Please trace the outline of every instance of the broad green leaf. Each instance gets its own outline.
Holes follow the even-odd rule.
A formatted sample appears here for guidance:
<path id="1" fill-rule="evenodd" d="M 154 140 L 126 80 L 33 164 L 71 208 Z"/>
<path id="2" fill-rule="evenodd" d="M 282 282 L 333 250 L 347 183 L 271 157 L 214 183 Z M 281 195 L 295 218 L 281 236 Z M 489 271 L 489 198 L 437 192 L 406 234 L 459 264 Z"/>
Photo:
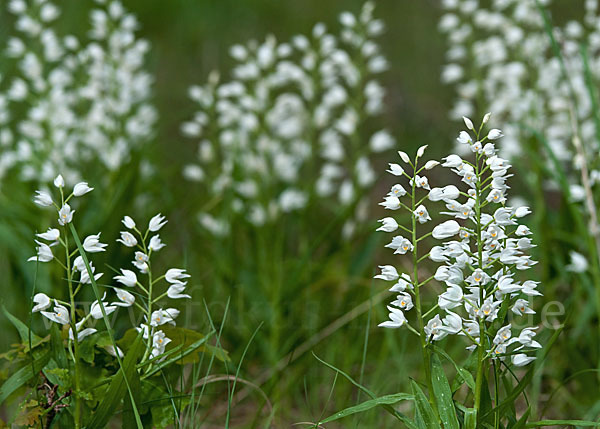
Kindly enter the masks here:
<path id="1" fill-rule="evenodd" d="M 130 383 L 125 383 L 125 376 L 128 381 L 132 379 L 133 373 L 137 371 L 136 366 L 137 361 L 144 351 L 144 345 L 141 334 L 133 344 L 123 360 L 123 365 L 114 376 L 106 393 L 104 398 L 96 410 L 91 421 L 88 426 L 88 429 L 100 429 L 105 427 L 108 423 L 110 419 L 114 414 L 116 409 L 118 409 Z"/>
<path id="2" fill-rule="evenodd" d="M 133 408 L 133 403 L 139 404 L 141 400 L 141 380 L 137 369 L 130 372 L 130 381 L 129 385 L 131 390 L 131 396 L 127 395 L 124 395 L 124 401 L 122 419 L 122 428 L 134 428 L 136 424 L 135 414 Z"/>
<path id="3" fill-rule="evenodd" d="M 443 367 L 437 354 L 432 354 L 431 359 L 431 371 L 432 385 L 439 415 L 445 429 L 459 429 L 459 425 L 457 417 L 451 390 L 446 376 Z"/>
<path id="4" fill-rule="evenodd" d="M 17 330 L 22 342 L 27 345 L 29 344 L 29 328 L 20 320 L 14 316 L 2 305 L 2 311 L 7 318 L 11 323 Z M 31 331 L 31 336 L 32 346 L 34 347 L 40 343 L 41 343 L 43 339 L 32 332 Z"/>
<path id="5" fill-rule="evenodd" d="M 52 354 L 51 350 L 45 350 L 30 364 L 28 364 L 18 370 L 11 376 L 10 376 L 0 388 L 0 405 L 14 392 L 34 377 L 38 375 L 39 371 L 43 369 L 50 359 Z"/>
<path id="6" fill-rule="evenodd" d="M 67 368 L 67 357 L 61 334 L 58 328 L 57 324 L 53 323 L 50 329 L 51 344 L 51 348 L 53 353 L 53 357 L 56 362 L 60 368 Z"/>
<path id="7" fill-rule="evenodd" d="M 411 380 L 411 385 L 415 403 L 417 424 L 426 429 L 441 429 L 437 418 L 427 398 L 418 384 L 413 380 Z"/>
<path id="8" fill-rule="evenodd" d="M 327 423 L 333 421 L 358 413 L 366 411 L 380 405 L 391 405 L 404 400 L 414 400 L 413 396 L 405 393 L 398 393 L 396 394 L 392 394 L 369 400 L 355 406 L 347 408 L 330 416 L 323 420 L 320 420 L 319 423 Z"/>

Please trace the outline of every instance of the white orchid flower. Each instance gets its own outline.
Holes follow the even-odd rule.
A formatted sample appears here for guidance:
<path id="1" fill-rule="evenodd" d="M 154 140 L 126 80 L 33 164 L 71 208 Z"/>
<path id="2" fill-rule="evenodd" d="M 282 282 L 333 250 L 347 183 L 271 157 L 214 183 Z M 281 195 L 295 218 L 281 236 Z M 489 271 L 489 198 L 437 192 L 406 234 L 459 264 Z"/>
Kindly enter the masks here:
<path id="1" fill-rule="evenodd" d="M 184 292 L 186 287 L 184 283 L 174 283 L 176 284 L 171 284 L 167 291 L 167 296 L 172 299 L 179 299 L 186 298 L 191 299 L 191 295 L 181 293 Z"/>
<path id="2" fill-rule="evenodd" d="M 381 274 L 374 276 L 374 278 L 380 279 L 388 281 L 394 281 L 398 279 L 399 275 L 395 267 L 394 267 L 390 265 L 386 265 L 378 267 L 381 269 Z"/>
<path id="3" fill-rule="evenodd" d="M 48 207 L 53 205 L 54 203 L 52 198 L 48 193 L 41 191 L 37 190 L 36 193 L 37 194 L 34 198 L 34 203 L 42 207 Z"/>
<path id="4" fill-rule="evenodd" d="M 125 269 L 121 269 L 121 275 L 116 275 L 118 276 L 113 277 L 113 279 L 126 286 L 131 287 L 135 286 L 137 282 L 137 277 L 135 273 L 133 271 Z"/>
<path id="5" fill-rule="evenodd" d="M 60 236 L 60 231 L 57 229 L 53 228 L 49 228 L 45 233 L 40 233 L 36 234 L 39 238 L 52 242 L 57 242 Z"/>
<path id="6" fill-rule="evenodd" d="M 400 309 L 394 307 L 388 306 L 387 307 L 390 312 L 388 316 L 390 320 L 383 322 L 378 325 L 379 327 L 390 328 L 399 328 L 405 324 L 407 320 L 403 313 Z"/>
<path id="7" fill-rule="evenodd" d="M 155 215 L 149 222 L 148 228 L 150 232 L 155 232 L 161 229 L 168 221 L 159 213 L 160 214 Z"/>
<path id="8" fill-rule="evenodd" d="M 46 294 L 42 293 L 38 293 L 33 297 L 33 301 L 36 305 L 33 307 L 31 311 L 35 313 L 36 312 L 43 310 L 45 310 L 50 307 L 51 303 L 51 300 Z"/>
<path id="9" fill-rule="evenodd" d="M 73 195 L 77 197 L 84 195 L 92 191 L 94 188 L 89 187 L 87 182 L 79 182 L 74 186 L 73 191 Z"/>
<path id="10" fill-rule="evenodd" d="M 184 269 L 179 269 L 174 268 L 170 269 L 166 272 L 165 277 L 166 281 L 173 284 L 179 284 L 183 283 L 182 280 L 190 277 L 190 275 L 186 273 Z"/>
<path id="11" fill-rule="evenodd" d="M 383 224 L 376 231 L 392 232 L 396 231 L 399 227 L 397 222 L 394 218 L 390 217 L 386 217 L 377 221 Z"/>
<path id="12" fill-rule="evenodd" d="M 404 169 L 398 164 L 394 163 L 389 163 L 389 170 L 388 168 L 387 172 L 395 176 L 400 176 L 404 173 Z"/>
<path id="13" fill-rule="evenodd" d="M 99 241 L 101 233 L 99 233 L 94 235 L 90 235 L 85 238 L 83 243 L 83 247 L 85 251 L 91 253 L 103 252 L 108 245 Z"/>
<path id="14" fill-rule="evenodd" d="M 126 228 L 130 229 L 134 229 L 136 225 L 133 219 L 132 218 L 128 216 L 124 216 L 122 222 Z"/>
<path id="15" fill-rule="evenodd" d="M 50 320 L 56 323 L 63 325 L 69 324 L 70 322 L 69 312 L 67 308 L 62 305 L 55 303 L 54 310 L 53 312 L 40 311 L 41 314 Z"/>
<path id="16" fill-rule="evenodd" d="M 150 249 L 155 252 L 160 250 L 161 249 L 166 246 L 161 240 L 159 235 L 155 235 L 150 239 L 149 248 Z"/>
<path id="17" fill-rule="evenodd" d="M 29 258 L 28 261 L 45 262 L 49 262 L 53 260 L 54 256 L 52 252 L 50 247 L 46 244 L 41 242 L 35 241 L 39 245 L 36 247 L 37 255 Z"/>
<path id="18" fill-rule="evenodd" d="M 431 220 L 431 218 L 425 206 L 423 205 L 419 205 L 414 212 L 414 216 L 417 218 L 418 222 L 422 224 L 427 222 L 427 221 Z"/>
<path id="19" fill-rule="evenodd" d="M 64 226 L 72 221 L 75 210 L 71 210 L 71 208 L 68 204 L 64 204 L 59 211 L 59 217 L 58 221 L 60 225 Z"/>
<path id="20" fill-rule="evenodd" d="M 120 234 L 121 234 L 121 238 L 115 241 L 119 242 L 128 247 L 132 247 L 137 246 L 138 242 L 134 235 L 129 232 L 125 231 L 121 231 Z"/>
<path id="21" fill-rule="evenodd" d="M 121 302 L 114 302 L 113 305 L 124 307 L 129 307 L 133 305 L 135 301 L 135 296 L 125 290 L 118 288 L 114 288 L 114 290 L 118 298 Z"/>

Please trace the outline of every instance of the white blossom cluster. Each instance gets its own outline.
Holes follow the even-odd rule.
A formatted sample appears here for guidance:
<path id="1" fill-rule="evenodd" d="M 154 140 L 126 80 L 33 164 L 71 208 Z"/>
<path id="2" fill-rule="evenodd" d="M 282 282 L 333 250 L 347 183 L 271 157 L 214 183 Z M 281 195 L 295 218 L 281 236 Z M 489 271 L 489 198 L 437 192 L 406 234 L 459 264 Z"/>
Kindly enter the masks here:
<path id="1" fill-rule="evenodd" d="M 393 186 L 381 205 L 390 210 L 409 211 L 413 217 L 412 229 L 401 225 L 392 217 L 383 218 L 377 231 L 408 233 L 408 238 L 397 234 L 386 247 L 393 249 L 395 254 L 408 254 L 413 256 L 414 274 L 400 274 L 393 265 L 381 266 L 381 273 L 374 277 L 395 283 L 390 290 L 398 295 L 388 307 L 390 320 L 379 324 L 383 327 L 396 328 L 409 324 L 404 314 L 416 307 L 420 332 L 409 326 L 411 330 L 426 338 L 428 342 L 441 340 L 449 335 L 462 335 L 468 339 L 470 351 L 483 346 L 486 358 L 503 358 L 510 355 L 514 365 L 524 365 L 536 358 L 525 354 L 542 346 L 534 340 L 535 330 L 528 326 L 515 334 L 506 319 L 509 310 L 515 317 L 536 313 L 530 308 L 528 298 L 542 294 L 536 290 L 538 282 L 528 280 L 521 283 L 515 277 L 516 272 L 530 269 L 535 263 L 527 253 L 533 246 L 528 227 L 519 223 L 519 219 L 530 213 L 529 207 L 508 207 L 506 203 L 510 162 L 498 156 L 494 141 L 502 136 L 502 132 L 494 128 L 484 135 L 480 133 L 489 118 L 487 113 L 479 130 L 475 129 L 471 120 L 464 118 L 467 129 L 459 134 L 458 141 L 474 153 L 474 161 L 468 161 L 455 154 L 444 157 L 442 166 L 451 169 L 460 179 L 467 190 L 463 191 L 453 185 L 432 188 L 423 172 L 438 165 L 438 161 L 429 161 L 423 166 L 417 165 L 426 148 L 420 148 L 414 163 L 404 152 L 400 152 L 401 159 L 413 169 L 412 176 L 399 164 L 390 164 L 389 172 L 396 177 L 408 179 L 409 191 L 400 183 Z M 421 289 L 432 280 L 445 284 L 446 290 L 438 296 L 437 304 L 426 311 L 422 308 Z M 419 226 L 433 221 L 425 204 L 426 200 L 435 205 L 443 204 L 445 208 L 438 213 L 454 218 L 437 224 L 429 233 L 418 232 Z M 427 258 L 441 264 L 432 277 L 426 280 L 419 280 L 417 264 Z M 442 242 L 425 253 L 418 249 L 422 239 L 429 237 Z"/>
<path id="2" fill-rule="evenodd" d="M 91 12 L 90 30 L 86 36 L 65 35 L 60 32 L 60 8 L 50 0 L 11 0 L 6 2 L 7 9 L 15 18 L 15 26 L 8 39 L 5 54 L 11 60 L 5 63 L 7 70 L 1 70 L 0 95 L 0 179 L 9 174 L 18 176 L 21 180 L 48 183 L 59 171 L 70 181 L 78 181 L 86 165 L 98 163 L 110 170 L 115 170 L 129 159 L 131 151 L 153 136 L 157 115 L 151 103 L 152 78 L 144 69 L 144 60 L 149 47 L 148 42 L 136 38 L 135 31 L 138 26 L 135 16 L 127 12 L 119 0 L 96 0 L 97 5 Z"/>
<path id="3" fill-rule="evenodd" d="M 167 222 L 162 214 L 158 214 L 150 220 L 145 232 L 140 231 L 131 217 L 125 216 L 122 222 L 128 231 L 121 231 L 121 238 L 117 240 L 125 246 L 136 250 L 132 264 L 146 279 L 140 279 L 134 270 L 122 269 L 113 279 L 121 285 L 117 287 L 109 287 L 114 292 L 116 300 L 110 303 L 106 299 L 106 292 L 101 300 L 106 314 L 111 314 L 119 307 L 137 307 L 144 315 L 144 322 L 136 328 L 147 342 L 147 349 L 145 357 L 151 359 L 164 353 L 166 345 L 171 341 L 159 327 L 167 323 L 175 325 L 175 319 L 179 314 L 179 310 L 172 308 L 153 308 L 157 303 L 165 298 L 174 299 L 191 298 L 185 291 L 188 275 L 183 269 L 170 268 L 163 276 L 152 278 L 151 259 L 153 254 L 161 250 L 165 245 L 157 233 Z M 86 182 L 77 183 L 70 194 L 66 195 L 64 178 L 60 175 L 54 179 L 54 184 L 60 193 L 60 198 L 55 201 L 50 192 L 44 191 L 37 191 L 34 202 L 41 207 L 54 207 L 57 211 L 59 228 L 49 228 L 46 232 L 37 234 L 37 254 L 28 260 L 41 263 L 55 261 L 65 270 L 69 293 L 68 299 L 51 298 L 43 293 L 37 293 L 33 298 L 35 305 L 31 311 L 39 312 L 48 319 L 60 325 L 70 325 L 69 338 L 69 347 L 75 342 L 79 343 L 88 336 L 98 332 L 90 322 L 103 318 L 101 304 L 96 300 L 87 310 L 77 299 L 77 295 L 92 283 L 90 270 L 96 282 L 102 277 L 104 273 L 96 273 L 96 268 L 89 260 L 89 271 L 77 247 L 69 244 L 71 233 L 68 228 L 72 222 L 75 211 L 69 204 L 73 199 L 84 195 L 93 190 Z M 101 233 L 86 236 L 82 243 L 86 255 L 106 251 L 107 244 L 100 242 Z M 156 293 L 163 280 L 168 286 L 164 293 Z M 115 354 L 115 349 L 108 349 L 108 353 Z M 47 310 L 52 306 L 52 311 Z"/>
<path id="4" fill-rule="evenodd" d="M 504 131 L 506 135 L 501 151 L 503 156 L 512 157 L 522 153 L 522 141 L 531 133 L 522 126 L 530 127 L 544 135 L 555 155 L 562 161 L 574 161 L 576 168 L 585 160 L 573 155 L 572 141 L 575 127 L 581 140 L 590 144 L 588 154 L 597 164 L 598 132 L 594 119 L 592 100 L 588 84 L 595 88 L 600 80 L 600 20 L 597 0 L 585 0 L 574 5 L 575 10 L 581 9 L 582 19 L 570 21 L 550 29 L 557 45 L 552 44 L 542 13 L 550 14 L 552 0 L 494 0 L 487 2 L 476 0 L 443 0 L 445 12 L 439 23 L 439 29 L 448 39 L 446 62 L 441 79 L 455 88 L 457 96 L 451 115 L 455 118 L 473 115 L 479 109 L 489 109 L 506 124 Z M 587 82 L 585 64 L 581 49 L 582 44 L 588 47 L 590 82 Z M 600 177 L 600 172 L 596 171 L 592 176 L 595 183 Z M 555 46 L 560 50 L 560 58 L 556 55 Z"/>
<path id="5" fill-rule="evenodd" d="M 379 114 L 383 106 L 384 90 L 374 77 L 387 68 L 387 63 L 374 39 L 383 32 L 383 22 L 373 17 L 374 2 L 366 2 L 358 16 L 345 12 L 340 15 L 341 30 L 338 35 L 329 33 L 325 25 L 319 22 L 309 35 L 297 34 L 288 42 L 279 42 L 271 35 L 262 44 L 255 41 L 231 47 L 230 53 L 236 64 L 230 81 L 221 82 L 217 72 L 210 74 L 207 85 L 190 87 L 189 95 L 200 108 L 193 118 L 182 125 L 182 133 L 198 141 L 199 162 L 186 167 L 184 173 L 187 178 L 203 182 L 211 194 L 222 198 L 222 211 L 228 213 L 243 213 L 249 222 L 258 225 L 274 220 L 281 214 L 300 209 L 315 200 L 336 198 L 342 207 L 356 207 L 356 214 L 365 216 L 366 204 L 357 202 L 376 178 L 369 159 L 372 153 L 385 151 L 393 145 L 393 139 L 385 129 L 370 134 L 366 126 L 370 118 Z M 214 234 L 228 233 L 228 222 L 216 212 L 205 211 L 199 216 L 203 226 Z M 348 223 L 345 232 L 351 233 L 354 224 Z"/>

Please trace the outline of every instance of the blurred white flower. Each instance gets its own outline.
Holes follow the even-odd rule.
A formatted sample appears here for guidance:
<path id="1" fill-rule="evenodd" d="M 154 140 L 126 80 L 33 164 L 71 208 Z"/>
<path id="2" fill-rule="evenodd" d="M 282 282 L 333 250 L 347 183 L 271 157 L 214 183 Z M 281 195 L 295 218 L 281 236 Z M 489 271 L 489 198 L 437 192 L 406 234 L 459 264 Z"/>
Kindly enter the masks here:
<path id="1" fill-rule="evenodd" d="M 73 191 L 73 195 L 78 197 L 79 196 L 85 195 L 86 193 L 90 192 L 94 189 L 90 187 L 89 187 L 87 182 L 80 182 L 75 185 Z"/>
<path id="2" fill-rule="evenodd" d="M 168 221 L 159 213 L 152 218 L 149 223 L 148 228 L 149 231 L 155 232 L 161 229 Z"/>
<path id="3" fill-rule="evenodd" d="M 161 240 L 159 235 L 155 235 L 150 239 L 149 248 L 151 250 L 155 252 L 160 250 L 161 249 L 166 246 Z"/>
<path id="4" fill-rule="evenodd" d="M 132 229 L 136 227 L 136 225 L 132 218 L 128 216 L 124 216 L 123 220 L 122 221 L 123 225 L 129 229 Z"/>
<path id="5" fill-rule="evenodd" d="M 42 207 L 46 207 L 51 206 L 53 205 L 53 201 L 51 196 L 47 193 L 42 191 L 36 191 L 36 195 L 37 194 L 34 198 L 34 203 Z"/>
<path id="6" fill-rule="evenodd" d="M 568 271 L 576 273 L 582 273 L 587 271 L 589 265 L 586 257 L 580 253 L 573 251 L 569 251 L 570 259 L 570 263 L 564 268 Z"/>

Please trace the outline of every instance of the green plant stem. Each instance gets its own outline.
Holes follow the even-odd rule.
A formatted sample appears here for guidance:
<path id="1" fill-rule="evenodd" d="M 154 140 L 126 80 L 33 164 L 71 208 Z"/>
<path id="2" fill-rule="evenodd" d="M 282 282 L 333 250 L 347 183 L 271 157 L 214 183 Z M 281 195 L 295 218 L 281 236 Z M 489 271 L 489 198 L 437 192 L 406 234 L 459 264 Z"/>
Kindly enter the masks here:
<path id="1" fill-rule="evenodd" d="M 416 167 L 418 160 L 416 158 L 413 173 L 411 198 L 412 216 L 412 234 L 413 256 L 413 283 L 415 299 L 415 305 L 419 327 L 419 335 L 421 343 L 422 355 L 429 395 L 429 400 L 437 416 L 438 413 L 433 390 L 430 367 L 431 363 L 430 350 L 427 345 L 427 340 L 425 330 L 424 319 L 422 315 L 420 291 L 418 275 L 418 256 L 417 221 L 414 212 L 416 209 L 415 193 L 416 195 Z"/>
<path id="2" fill-rule="evenodd" d="M 73 335 L 73 342 L 74 348 L 73 352 L 74 364 L 75 389 L 77 393 L 74 396 L 75 405 L 74 418 L 75 429 L 81 428 L 81 400 L 78 396 L 80 389 L 79 353 L 79 348 L 76 324 L 76 313 L 75 296 L 76 292 L 73 289 L 71 264 L 70 259 L 68 234 L 65 232 L 65 246 L 67 279 L 69 291 L 70 311 L 70 324 Z"/>
<path id="3" fill-rule="evenodd" d="M 485 328 L 484 318 L 478 312 L 480 333 L 479 334 L 479 344 L 477 349 L 478 357 L 474 403 L 474 409 L 478 418 L 478 415 L 481 402 L 481 397 L 483 385 L 484 373 L 484 360 L 485 346 L 484 342 Z M 477 153 L 476 158 L 475 167 L 477 180 L 476 185 L 476 200 L 475 204 L 477 237 L 478 255 L 478 268 L 483 266 L 482 230 L 481 221 L 481 187 L 479 163 L 481 157 Z M 483 285 L 479 286 L 479 308 L 481 309 L 484 300 Z"/>
<path id="4" fill-rule="evenodd" d="M 147 301 L 147 306 L 146 310 L 147 320 L 147 340 L 146 349 L 144 353 L 143 357 L 141 361 L 143 363 L 149 357 L 152 347 L 152 337 L 151 326 L 152 306 L 153 302 L 152 298 L 153 292 L 153 287 L 152 272 L 151 267 L 149 259 L 147 262 L 148 266 L 148 278 Z M 148 233 L 148 229 L 142 237 L 142 234 L 138 232 L 141 238 L 144 254 L 148 255 L 146 243 Z M 149 365 L 146 371 L 150 370 L 151 365 Z"/>

